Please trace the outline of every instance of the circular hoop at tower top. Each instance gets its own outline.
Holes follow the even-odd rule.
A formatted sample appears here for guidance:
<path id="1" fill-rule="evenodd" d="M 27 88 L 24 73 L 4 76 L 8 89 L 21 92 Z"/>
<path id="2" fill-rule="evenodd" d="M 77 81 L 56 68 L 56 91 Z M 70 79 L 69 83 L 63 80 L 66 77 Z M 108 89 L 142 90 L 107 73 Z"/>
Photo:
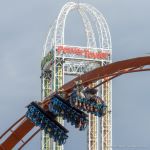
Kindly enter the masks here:
<path id="1" fill-rule="evenodd" d="M 47 37 L 46 42 L 44 46 L 44 51 L 43 56 L 45 56 L 47 52 L 48 52 L 53 48 L 59 46 L 65 45 L 64 38 L 65 25 L 68 14 L 73 10 L 75 10 L 79 11 L 79 15 L 80 14 L 83 21 L 86 34 L 87 42 L 87 46 L 88 48 L 92 48 L 92 51 L 96 50 L 107 50 L 111 51 L 112 47 L 111 40 L 110 32 L 106 21 L 103 15 L 94 7 L 88 4 L 83 3 L 67 2 L 62 8 L 56 20 L 52 26 L 51 26 Z M 96 27 L 97 33 L 99 40 L 96 40 L 95 34 L 92 25 L 91 21 L 93 21 Z"/>

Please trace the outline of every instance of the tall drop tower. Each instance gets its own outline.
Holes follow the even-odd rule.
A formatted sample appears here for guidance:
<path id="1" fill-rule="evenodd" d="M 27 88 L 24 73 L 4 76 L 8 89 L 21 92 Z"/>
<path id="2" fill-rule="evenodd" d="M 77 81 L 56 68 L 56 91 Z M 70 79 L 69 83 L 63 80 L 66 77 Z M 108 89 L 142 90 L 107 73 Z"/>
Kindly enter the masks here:
<path id="1" fill-rule="evenodd" d="M 104 17 L 97 9 L 92 6 L 88 4 L 83 3 L 67 2 L 62 8 L 56 20 L 50 28 L 49 31 L 44 48 L 41 65 L 41 89 L 42 99 L 43 99 L 59 88 L 64 84 L 64 79 L 66 75 L 73 75 L 77 76 L 89 71 L 100 66 L 103 66 L 111 63 L 112 47 L 111 42 L 111 38 L 108 26 L 106 21 Z M 89 121 L 87 142 L 88 146 L 88 150 L 111 150 L 112 144 L 112 113 L 107 113 L 105 116 L 99 119 L 99 118 L 93 115 L 89 114 Z M 65 27 L 66 19 L 70 11 L 78 11 L 81 17 L 83 22 L 86 35 L 87 41 L 86 47 L 83 47 L 71 45 L 65 45 L 64 38 L 64 31 Z M 108 112 L 112 112 L 112 96 L 111 82 L 107 82 L 98 89 L 98 94 L 106 103 L 108 107 Z M 63 150 L 64 146 L 60 146 L 53 142 L 53 139 L 49 139 L 49 136 L 43 133 L 42 134 L 42 150 Z M 65 124 L 62 118 L 58 118 L 58 120 L 61 124 Z"/>

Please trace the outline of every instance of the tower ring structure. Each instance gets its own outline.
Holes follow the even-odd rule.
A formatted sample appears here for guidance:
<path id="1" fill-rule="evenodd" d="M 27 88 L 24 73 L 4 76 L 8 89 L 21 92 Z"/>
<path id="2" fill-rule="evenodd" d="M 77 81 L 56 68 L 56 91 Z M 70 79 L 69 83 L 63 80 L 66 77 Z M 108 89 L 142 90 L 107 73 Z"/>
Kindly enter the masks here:
<path id="1" fill-rule="evenodd" d="M 62 86 L 64 82 L 64 76 L 69 74 L 70 75 L 79 75 L 90 70 L 99 66 L 103 66 L 111 63 L 112 46 L 110 33 L 107 22 L 102 14 L 94 7 L 86 3 L 82 3 L 68 2 L 62 8 L 57 18 L 52 25 L 49 30 L 44 47 L 44 50 L 42 56 L 43 61 L 45 57 L 45 62 L 42 63 L 42 74 L 41 78 L 42 82 L 42 98 L 46 97 L 52 92 L 56 90 Z M 89 117 L 88 140 L 88 150 L 111 150 L 112 142 L 112 115 L 113 114 L 109 113 L 101 119 L 90 114 Z M 65 45 L 65 26 L 67 17 L 70 12 L 75 10 L 78 11 L 82 19 L 86 35 L 87 42 L 86 47 L 82 47 L 72 46 Z M 111 82 L 106 82 L 102 87 L 98 89 L 99 91 L 99 95 L 105 100 L 109 110 L 112 111 L 111 86 Z M 43 133 L 42 138 L 42 150 L 63 150 L 64 148 L 63 146 L 59 146 L 51 140 Z M 63 51 L 66 48 L 74 51 L 79 49 L 83 52 L 88 49 L 91 55 L 85 56 L 81 56 L 75 53 Z M 106 58 L 94 58 L 95 54 L 101 53 L 105 52 L 110 55 Z M 58 121 L 63 124 L 64 123 L 62 119 L 58 117 Z M 62 52 L 58 54 L 58 48 Z"/>

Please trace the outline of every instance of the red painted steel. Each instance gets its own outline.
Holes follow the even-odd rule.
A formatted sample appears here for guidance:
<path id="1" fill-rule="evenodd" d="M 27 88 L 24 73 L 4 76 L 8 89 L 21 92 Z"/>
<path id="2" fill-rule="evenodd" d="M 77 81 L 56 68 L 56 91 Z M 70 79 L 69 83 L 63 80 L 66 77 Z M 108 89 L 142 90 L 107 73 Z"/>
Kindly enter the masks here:
<path id="1" fill-rule="evenodd" d="M 80 80 L 82 80 L 83 85 L 86 86 L 91 83 L 104 78 L 104 77 L 108 77 L 112 75 L 113 73 L 121 71 L 132 68 L 138 68 L 143 66 L 150 65 L 150 56 L 146 56 L 148 57 L 140 57 L 126 60 L 120 61 L 113 63 L 110 64 L 102 67 L 97 68 L 91 71 L 80 76 L 69 82 L 62 87 L 66 92 L 70 92 L 73 88 L 74 86 L 74 82 Z"/>
<path id="2" fill-rule="evenodd" d="M 34 126 L 34 125 L 29 119 L 25 118 L 21 123 L 11 134 L 0 146 L 0 150 L 10 150 L 20 141 L 21 141 L 24 136 L 29 132 L 30 132 L 30 131 Z"/>
<path id="3" fill-rule="evenodd" d="M 0 140 L 1 139 L 14 127 L 22 120 L 25 118 L 25 115 L 23 116 L 19 119 L 10 127 L 0 136 Z"/>
<path id="4" fill-rule="evenodd" d="M 19 150 L 21 150 L 33 137 L 39 133 L 41 129 L 38 129 L 35 133 L 26 140 L 18 149 Z"/>
<path id="5" fill-rule="evenodd" d="M 93 70 L 78 77 L 64 85 L 63 86 L 64 91 L 68 93 L 72 90 L 75 84 L 75 81 L 82 80 L 83 85 L 86 86 L 91 83 L 101 79 L 103 79 L 107 77 L 113 78 L 113 76 L 116 77 L 126 73 L 136 72 L 139 71 L 143 71 L 143 69 L 135 70 L 138 68 L 143 67 L 147 65 L 150 65 L 150 56 L 146 56 L 148 57 L 143 57 L 135 58 L 127 60 L 119 61 Z M 11 150 L 18 142 L 22 140 L 22 139 L 34 126 L 34 125 L 29 119 L 25 118 L 24 119 L 20 121 L 22 122 L 20 124 L 12 133 L 0 146 L 0 150 Z M 49 102 L 52 95 L 56 94 L 54 92 L 53 94 L 45 99 L 41 104 L 44 109 L 47 108 Z M 145 69 L 145 71 L 148 71 L 150 69 Z M 32 135 L 31 137 L 30 141 L 32 139 Z"/>

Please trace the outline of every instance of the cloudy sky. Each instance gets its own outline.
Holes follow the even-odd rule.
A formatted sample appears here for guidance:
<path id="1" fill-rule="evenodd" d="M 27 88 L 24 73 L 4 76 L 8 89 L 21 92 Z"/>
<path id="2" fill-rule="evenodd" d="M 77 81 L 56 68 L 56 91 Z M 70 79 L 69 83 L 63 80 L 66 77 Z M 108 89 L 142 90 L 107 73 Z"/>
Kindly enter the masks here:
<path id="1" fill-rule="evenodd" d="M 42 51 L 43 47 L 49 27 L 57 16 L 61 8 L 68 0 L 28 0 L 24 1 L 20 0 L 0 0 L 0 133 L 6 130 L 9 126 L 26 112 L 25 106 L 34 100 L 40 100 L 40 64 Z M 147 73 L 141 73 L 126 75 L 113 80 L 113 146 L 120 145 L 132 146 L 134 145 L 147 147 L 150 150 L 150 120 L 149 116 L 150 112 L 149 105 L 150 107 L 150 91 L 149 93 L 150 85 L 150 73 L 146 72 Z M 150 53 L 150 29 L 149 31 L 150 23 L 150 4 L 149 0 L 102 0 L 81 0 L 81 2 L 90 3 L 103 13 L 106 18 L 109 25 L 112 37 L 113 49 L 113 61 L 116 61 L 129 58 L 146 55 L 146 53 Z M 85 45 L 85 39 L 81 38 L 80 32 L 82 28 L 77 22 L 80 18 L 69 15 L 67 27 L 70 32 L 66 34 L 66 43 L 79 44 Z M 86 150 L 86 132 L 80 133 L 73 130 L 71 131 L 69 140 L 65 146 L 67 150 Z M 24 149 L 27 150 L 34 150 L 32 149 L 40 150 L 40 136 L 38 136 L 30 142 Z M 139 148 L 139 150 L 143 150 L 145 148 Z"/>

